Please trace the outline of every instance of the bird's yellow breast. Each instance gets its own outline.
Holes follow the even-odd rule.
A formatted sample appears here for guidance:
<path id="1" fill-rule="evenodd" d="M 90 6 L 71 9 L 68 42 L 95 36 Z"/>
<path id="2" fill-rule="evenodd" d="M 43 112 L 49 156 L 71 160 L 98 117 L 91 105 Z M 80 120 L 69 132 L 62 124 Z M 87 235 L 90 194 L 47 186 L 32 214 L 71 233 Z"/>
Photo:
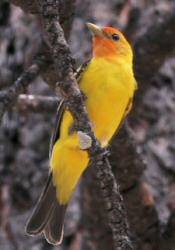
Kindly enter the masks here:
<path id="1" fill-rule="evenodd" d="M 116 63 L 99 58 L 92 61 L 88 69 L 83 76 L 81 80 L 81 88 L 88 98 L 86 104 L 89 115 L 93 125 L 93 129 L 97 137 L 102 143 L 103 146 L 106 146 L 117 129 L 122 119 L 128 103 L 132 99 L 134 91 L 134 79 L 131 67 L 124 63 L 125 62 Z"/>
<path id="2" fill-rule="evenodd" d="M 121 60 L 115 62 L 106 60 L 102 58 L 94 58 L 91 62 L 80 79 L 80 87 L 87 97 L 86 103 L 87 110 L 91 120 L 94 131 L 98 139 L 102 144 L 102 146 L 106 146 L 114 134 L 121 122 L 124 116 L 128 103 L 132 99 L 135 87 L 135 82 L 132 69 L 132 66 Z M 60 138 L 54 146 L 51 161 L 51 166 L 53 171 L 54 183 L 57 187 L 57 196 L 60 202 L 64 204 L 68 202 L 81 174 L 87 166 L 89 161 L 87 153 L 79 148 L 79 139 L 75 131 L 71 136 L 70 129 L 73 124 L 73 119 L 69 111 L 66 111 L 62 119 Z"/>

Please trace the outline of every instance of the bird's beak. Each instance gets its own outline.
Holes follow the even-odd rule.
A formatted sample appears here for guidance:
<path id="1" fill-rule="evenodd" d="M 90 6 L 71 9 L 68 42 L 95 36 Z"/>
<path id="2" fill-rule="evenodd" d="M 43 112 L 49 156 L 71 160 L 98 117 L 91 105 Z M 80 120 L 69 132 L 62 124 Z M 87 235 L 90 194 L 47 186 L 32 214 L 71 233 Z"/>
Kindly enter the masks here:
<path id="1" fill-rule="evenodd" d="M 102 29 L 95 25 L 91 23 L 86 23 L 93 36 L 102 36 L 103 34 Z"/>

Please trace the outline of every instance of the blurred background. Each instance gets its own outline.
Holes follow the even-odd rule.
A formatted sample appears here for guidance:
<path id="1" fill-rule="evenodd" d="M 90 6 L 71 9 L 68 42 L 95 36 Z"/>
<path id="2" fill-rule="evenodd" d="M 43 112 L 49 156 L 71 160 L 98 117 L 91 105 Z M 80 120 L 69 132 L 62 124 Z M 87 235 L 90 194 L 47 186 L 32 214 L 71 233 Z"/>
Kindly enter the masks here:
<path id="1" fill-rule="evenodd" d="M 64 13 L 69 22 L 69 28 L 65 29 L 65 34 L 77 67 L 82 63 L 91 58 L 92 46 L 91 35 L 86 26 L 87 21 L 102 26 L 112 26 L 122 30 L 133 47 L 135 53 L 134 62 L 135 75 L 139 86 L 133 109 L 124 126 L 109 147 L 111 151 L 111 163 L 123 195 L 132 237 L 135 250 L 149 250 L 158 249 L 171 250 L 175 249 L 175 91 L 175 1 L 161 0 L 108 0 L 77 0 L 76 2 L 70 1 L 60 1 L 65 8 Z M 103 202 L 100 198 L 94 174 L 91 168 L 87 171 L 76 191 L 69 207 L 65 228 L 65 240 L 61 246 L 51 246 L 40 236 L 35 238 L 25 235 L 25 225 L 35 205 L 46 180 L 49 166 L 49 144 L 56 108 L 55 104 L 49 109 L 40 107 L 38 103 L 33 103 L 32 107 L 25 101 L 26 95 L 38 95 L 55 97 L 54 84 L 48 83 L 48 76 L 44 75 L 36 78 L 23 92 L 23 96 L 19 97 L 3 116 L 0 132 L 0 250 L 7 250 L 44 250 L 51 249 L 82 250 L 113 249 L 110 230 L 107 225 L 103 209 Z M 32 64 L 34 56 L 38 51 L 43 37 L 44 31 L 33 1 L 12 1 L 0 0 L 0 91 L 4 91 L 15 82 L 18 77 Z"/>

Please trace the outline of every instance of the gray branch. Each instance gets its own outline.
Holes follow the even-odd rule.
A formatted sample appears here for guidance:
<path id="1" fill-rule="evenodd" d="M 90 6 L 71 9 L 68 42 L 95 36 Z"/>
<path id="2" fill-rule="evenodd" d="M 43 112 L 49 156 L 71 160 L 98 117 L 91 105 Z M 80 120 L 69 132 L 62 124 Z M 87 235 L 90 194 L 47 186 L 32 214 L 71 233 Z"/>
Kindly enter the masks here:
<path id="1" fill-rule="evenodd" d="M 100 184 L 102 193 L 106 207 L 108 221 L 113 233 L 113 237 L 115 249 L 132 249 L 131 243 L 129 237 L 129 232 L 125 214 L 123 204 L 122 198 L 120 194 L 113 174 L 110 166 L 107 159 L 105 150 L 100 147 L 100 145 L 91 129 L 91 124 L 83 101 L 83 97 L 79 89 L 75 78 L 73 72 L 72 60 L 68 46 L 64 38 L 63 31 L 59 23 L 59 16 L 57 11 L 58 7 L 58 1 L 50 0 L 38 0 L 39 10 L 42 16 L 43 21 L 50 45 L 56 68 L 60 69 L 58 73 L 59 87 L 61 91 L 66 99 L 68 107 L 74 118 L 76 122 L 77 128 L 91 137 L 92 141 L 92 145 L 88 152 L 92 162 L 96 169 L 96 173 Z"/>
<path id="2" fill-rule="evenodd" d="M 31 66 L 23 73 L 21 75 L 15 82 L 13 85 L 12 85 L 5 91 L 0 92 L 0 121 L 1 123 L 2 117 L 4 113 L 14 101 L 16 101 L 17 96 L 35 79 L 38 75 L 41 69 L 39 64 L 36 63 Z"/>
<path id="3" fill-rule="evenodd" d="M 32 95 L 21 94 L 18 98 L 16 103 L 15 103 L 14 107 L 20 111 L 30 111 L 36 113 L 49 113 L 54 114 L 56 111 L 59 104 L 60 98 L 56 97 L 46 96 L 36 95 Z"/>

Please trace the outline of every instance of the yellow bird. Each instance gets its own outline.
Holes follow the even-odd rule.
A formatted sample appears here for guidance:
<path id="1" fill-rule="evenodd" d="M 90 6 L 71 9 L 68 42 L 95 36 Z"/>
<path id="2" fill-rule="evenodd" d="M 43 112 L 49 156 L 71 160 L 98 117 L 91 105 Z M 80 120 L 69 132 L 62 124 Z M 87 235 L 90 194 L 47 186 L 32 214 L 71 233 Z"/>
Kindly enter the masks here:
<path id="1" fill-rule="evenodd" d="M 100 28 L 94 24 L 88 23 L 87 25 L 93 36 L 93 57 L 91 61 L 82 66 L 76 74 L 80 88 L 87 97 L 85 104 L 92 123 L 92 128 L 101 144 L 105 148 L 120 126 L 124 118 L 131 108 L 134 92 L 138 88 L 133 74 L 133 55 L 131 47 L 123 35 L 119 30 L 109 27 Z M 64 100 L 60 105 L 52 138 L 51 140 L 50 173 L 46 186 L 38 202 L 34 212 L 27 224 L 26 231 L 29 235 L 37 235 L 43 232 L 47 240 L 52 244 L 61 244 L 63 233 L 63 226 L 66 209 L 74 190 L 81 175 L 88 166 L 89 160 L 87 152 L 81 149 L 80 142 L 80 138 L 74 128 L 74 120 L 69 111 L 64 109 Z"/>

